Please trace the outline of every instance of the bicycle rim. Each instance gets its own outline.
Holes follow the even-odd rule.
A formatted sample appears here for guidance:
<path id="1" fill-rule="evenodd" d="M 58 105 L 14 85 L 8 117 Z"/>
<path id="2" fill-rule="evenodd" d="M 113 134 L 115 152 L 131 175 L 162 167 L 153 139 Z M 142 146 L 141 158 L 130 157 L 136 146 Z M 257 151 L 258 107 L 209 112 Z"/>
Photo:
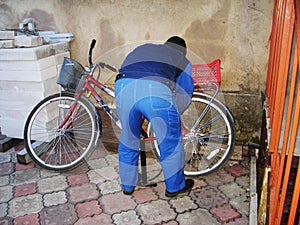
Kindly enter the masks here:
<path id="1" fill-rule="evenodd" d="M 220 168 L 229 158 L 234 147 L 235 131 L 233 123 L 224 110 L 215 103 L 205 99 L 197 97 L 193 97 L 191 106 L 186 110 L 182 116 L 182 127 L 186 162 L 184 171 L 186 175 L 193 176 L 208 174 Z"/>
<path id="2" fill-rule="evenodd" d="M 60 170 L 64 170 L 72 168 L 81 163 L 83 160 L 94 147 L 94 142 L 96 138 L 95 132 L 96 130 L 95 113 L 91 106 L 87 103 L 85 99 L 79 99 L 73 112 L 77 115 L 71 120 L 73 121 L 68 120 L 70 126 L 64 126 L 60 129 L 59 126 L 65 118 L 75 100 L 75 99 L 71 94 L 64 93 L 60 94 L 56 94 L 48 97 L 43 100 L 33 109 L 26 122 L 24 134 L 25 144 L 28 152 L 32 159 L 39 165 L 47 169 Z"/>
<path id="3" fill-rule="evenodd" d="M 199 97 L 193 97 L 192 102 L 188 109 L 181 116 L 185 155 L 186 164 L 185 164 L 184 173 L 189 176 L 195 176 L 208 174 L 220 168 L 229 158 L 233 150 L 235 138 L 235 130 L 233 122 L 224 109 L 215 102 Z M 155 139 L 151 141 L 152 150 L 155 156 L 159 159 L 160 155 L 160 151 L 150 122 L 147 129 L 148 137 Z"/>

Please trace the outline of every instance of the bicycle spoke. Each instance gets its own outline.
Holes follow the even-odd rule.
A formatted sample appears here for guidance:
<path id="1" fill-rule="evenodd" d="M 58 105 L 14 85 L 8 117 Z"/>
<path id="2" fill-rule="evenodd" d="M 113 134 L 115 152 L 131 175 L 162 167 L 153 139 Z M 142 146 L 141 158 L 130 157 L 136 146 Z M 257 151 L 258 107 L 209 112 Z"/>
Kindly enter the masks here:
<path id="1" fill-rule="evenodd" d="M 25 128 L 26 146 L 30 155 L 36 163 L 43 167 L 51 169 L 67 169 L 79 164 L 87 155 L 93 147 L 93 143 L 96 137 L 96 123 L 94 114 L 94 110 L 84 99 L 76 101 L 71 94 L 64 93 L 52 95 L 41 101 L 35 108 L 26 122 Z M 70 109 L 74 110 L 69 113 Z"/>
<path id="2" fill-rule="evenodd" d="M 197 98 L 193 98 L 192 104 L 183 116 L 183 121 L 185 126 L 184 130 L 185 154 L 186 159 L 185 172 L 188 175 L 200 175 L 209 173 L 221 167 L 228 158 L 232 150 L 234 139 L 234 128 L 232 127 L 232 123 L 227 117 L 225 112 L 221 109 L 212 101 L 196 97 Z"/>

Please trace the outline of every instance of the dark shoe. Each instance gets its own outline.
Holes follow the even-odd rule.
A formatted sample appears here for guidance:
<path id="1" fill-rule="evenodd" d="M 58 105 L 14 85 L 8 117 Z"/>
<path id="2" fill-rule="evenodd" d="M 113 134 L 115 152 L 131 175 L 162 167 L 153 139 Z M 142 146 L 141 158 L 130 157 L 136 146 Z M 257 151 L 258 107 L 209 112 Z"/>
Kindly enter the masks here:
<path id="1" fill-rule="evenodd" d="M 134 191 L 134 189 L 129 191 L 123 190 L 123 193 L 126 195 L 131 195 Z"/>
<path id="2" fill-rule="evenodd" d="M 165 196 L 168 197 L 173 198 L 173 197 L 188 195 L 190 192 L 194 184 L 194 181 L 191 179 L 187 179 L 186 181 L 186 185 L 183 189 L 176 192 L 172 192 L 174 193 L 166 191 Z"/>

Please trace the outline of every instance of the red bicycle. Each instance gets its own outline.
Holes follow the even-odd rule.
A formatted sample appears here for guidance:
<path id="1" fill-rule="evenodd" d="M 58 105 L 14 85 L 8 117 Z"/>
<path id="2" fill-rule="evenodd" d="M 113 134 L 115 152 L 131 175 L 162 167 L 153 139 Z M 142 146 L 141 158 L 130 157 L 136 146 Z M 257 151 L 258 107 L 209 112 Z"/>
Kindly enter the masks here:
<path id="1" fill-rule="evenodd" d="M 102 69 L 105 68 L 117 73 L 115 68 L 103 62 L 97 63 L 92 63 L 92 51 L 97 41 L 93 40 L 90 46 L 88 59 L 90 64 L 88 68 L 84 68 L 80 63 L 70 58 L 65 58 L 57 82 L 63 87 L 63 91 L 45 98 L 34 107 L 27 119 L 24 131 L 24 137 L 26 149 L 33 161 L 42 167 L 54 170 L 64 170 L 76 167 L 92 152 L 101 136 L 101 118 L 94 104 L 90 99 L 92 95 L 99 107 L 103 109 L 120 129 L 120 122 L 114 110 L 106 104 L 101 95 L 105 94 L 115 98 L 114 91 L 98 81 Z M 235 137 L 234 119 L 231 112 L 223 103 L 216 99 L 218 87 L 213 95 L 205 94 L 204 90 L 208 90 L 218 86 L 214 80 L 210 82 L 206 77 L 204 83 L 199 78 L 199 70 L 195 84 L 198 90 L 194 94 L 191 105 L 181 116 L 186 161 L 185 170 L 186 175 L 196 176 L 209 173 L 221 167 L 228 159 L 233 149 Z M 151 142 L 151 150 L 158 160 L 160 155 L 158 146 L 150 121 L 141 140 Z M 197 66 L 211 73 L 215 74 L 212 68 L 216 66 L 216 63 Z M 96 86 L 101 91 L 96 91 Z"/>

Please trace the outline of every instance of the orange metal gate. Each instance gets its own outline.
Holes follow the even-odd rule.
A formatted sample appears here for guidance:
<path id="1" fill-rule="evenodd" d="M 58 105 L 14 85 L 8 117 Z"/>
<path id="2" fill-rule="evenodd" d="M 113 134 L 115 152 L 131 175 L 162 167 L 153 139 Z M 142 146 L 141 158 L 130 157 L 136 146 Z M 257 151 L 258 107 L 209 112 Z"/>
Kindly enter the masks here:
<path id="1" fill-rule="evenodd" d="M 270 179 L 268 183 L 268 197 L 267 224 L 272 225 L 287 224 L 292 225 L 296 224 L 300 225 L 299 213 L 300 169 L 299 151 L 300 146 L 298 145 L 300 132 L 299 129 L 300 95 L 299 75 L 300 73 L 300 0 L 275 0 L 273 16 L 273 21 L 272 30 L 270 38 L 270 49 L 268 70 L 266 88 L 266 99 L 265 106 L 267 114 L 268 143 L 267 151 L 270 158 Z"/>

